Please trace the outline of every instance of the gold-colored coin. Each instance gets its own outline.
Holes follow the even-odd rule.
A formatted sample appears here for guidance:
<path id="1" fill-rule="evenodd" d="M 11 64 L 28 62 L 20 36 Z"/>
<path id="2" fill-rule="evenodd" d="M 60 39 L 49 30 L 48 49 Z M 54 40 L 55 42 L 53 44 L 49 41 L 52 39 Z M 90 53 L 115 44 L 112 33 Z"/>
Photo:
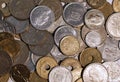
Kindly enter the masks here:
<path id="1" fill-rule="evenodd" d="M 102 57 L 100 52 L 95 48 L 85 48 L 87 49 L 83 50 L 79 57 L 80 62 L 83 67 L 84 67 L 89 64 L 92 63 L 96 63 L 94 62 L 99 63 L 103 62 L 102 61 Z"/>
<path id="2" fill-rule="evenodd" d="M 78 39 L 77 39 L 73 36 L 65 36 L 60 42 L 60 48 L 63 54 L 68 56 L 72 56 L 77 54 L 80 48 L 80 45 Z"/>
<path id="3" fill-rule="evenodd" d="M 120 12 L 120 0 L 113 0 L 113 8 L 115 12 Z"/>
<path id="4" fill-rule="evenodd" d="M 0 82 L 7 82 L 10 76 L 9 73 L 7 74 L 3 75 L 5 76 L 0 77 Z"/>

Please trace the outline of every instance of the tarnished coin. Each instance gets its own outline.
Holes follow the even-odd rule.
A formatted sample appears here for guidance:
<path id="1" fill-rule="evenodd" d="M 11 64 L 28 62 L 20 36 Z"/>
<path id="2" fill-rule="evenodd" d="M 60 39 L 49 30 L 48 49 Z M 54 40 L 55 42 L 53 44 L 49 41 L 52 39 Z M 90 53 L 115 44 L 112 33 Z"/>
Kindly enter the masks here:
<path id="1" fill-rule="evenodd" d="M 79 79 L 74 82 L 83 82 L 82 78 L 79 78 Z"/>
<path id="2" fill-rule="evenodd" d="M 113 0 L 113 8 L 115 12 L 120 12 L 120 1 L 118 0 Z"/>
<path id="3" fill-rule="evenodd" d="M 69 3 L 64 9 L 63 13 L 63 17 L 67 24 L 68 23 L 70 25 L 74 26 L 78 26 L 82 24 L 83 22 L 83 17 L 86 12 L 86 9 L 83 5 L 83 4 L 75 2 L 71 2 L 73 3 Z"/>
<path id="4" fill-rule="evenodd" d="M 0 51 L 0 76 L 2 76 L 8 73 L 9 73 L 10 70 L 12 66 L 12 60 L 8 53 L 4 51 Z"/>
<path id="5" fill-rule="evenodd" d="M 1 77 L 0 78 L 0 82 L 7 82 L 10 76 L 8 72 L 7 74 L 6 74 Z"/>
<path id="6" fill-rule="evenodd" d="M 70 70 L 72 73 L 73 78 L 73 82 L 74 82 L 81 77 L 82 68 L 78 60 L 73 58 L 68 58 L 64 59 L 61 63 L 60 66 L 63 66 Z"/>
<path id="7" fill-rule="evenodd" d="M 10 0 L 9 4 L 9 8 L 12 15 L 17 18 L 20 19 L 28 19 L 31 11 L 35 6 L 35 4 L 33 0 Z"/>
<path id="8" fill-rule="evenodd" d="M 72 27 L 67 25 L 62 25 L 64 26 L 57 27 L 59 28 L 55 31 L 54 38 L 56 45 L 59 46 L 59 44 L 62 38 L 68 35 L 71 35 L 77 37 L 77 33 Z"/>
<path id="9" fill-rule="evenodd" d="M 102 45 L 97 47 L 101 53 L 102 55 L 103 60 L 106 61 L 114 61 L 120 59 L 120 54 L 119 56 L 120 50 L 118 47 L 118 45 L 119 41 L 117 41 L 109 37 L 108 36 L 106 40 L 105 41 L 103 45 L 102 43 Z"/>
<path id="10" fill-rule="evenodd" d="M 101 54 L 97 49 L 93 48 L 87 48 L 81 52 L 79 59 L 82 66 L 84 67 L 89 64 L 92 63 L 98 62 L 101 63 L 102 62 L 102 58 Z"/>
<path id="11" fill-rule="evenodd" d="M 95 9 L 91 9 L 93 10 L 89 10 L 85 15 L 85 22 L 88 28 L 93 29 L 99 29 L 103 27 L 105 22 L 105 19 L 103 13 L 99 10 Z"/>
<path id="12" fill-rule="evenodd" d="M 10 33 L 6 32 L 0 32 L 0 41 L 7 39 L 11 39 L 14 40 L 14 36 Z"/>
<path id="13" fill-rule="evenodd" d="M 62 16 L 63 9 L 62 5 L 59 0 L 41 0 L 39 3 L 39 5 L 43 5 L 48 7 L 53 11 L 55 16 L 55 20 L 58 20 L 56 19 L 60 18 L 61 14 Z"/>
<path id="14" fill-rule="evenodd" d="M 6 21 L 11 24 L 15 27 L 15 30 L 17 34 L 20 33 L 24 32 L 27 28 L 29 25 L 29 21 L 27 20 L 19 20 L 12 16 L 8 16 L 10 17 L 5 18 Z"/>
<path id="15" fill-rule="evenodd" d="M 36 29 L 41 30 L 47 30 L 45 29 L 49 28 L 50 25 L 54 22 L 55 18 L 53 11 L 48 7 L 46 6 L 38 6 L 36 7 L 31 11 L 30 16 L 30 21 L 31 23 Z"/>
<path id="16" fill-rule="evenodd" d="M 109 75 L 109 77 L 108 82 L 120 82 L 120 66 L 115 62 L 107 62 L 103 63 L 103 64 L 107 70 Z"/>
<path id="17" fill-rule="evenodd" d="M 72 79 L 73 77 L 70 71 L 64 67 L 60 66 L 56 66 L 58 67 L 53 68 L 50 73 L 49 76 L 49 82 L 72 82 Z"/>
<path id="18" fill-rule="evenodd" d="M 73 36 L 65 36 L 60 42 L 60 49 L 64 55 L 68 56 L 72 56 L 77 54 L 79 52 L 80 46 L 79 41 L 77 40 L 78 39 Z"/>
<path id="19" fill-rule="evenodd" d="M 106 23 L 106 27 L 108 34 L 112 37 L 117 40 L 120 40 L 120 22 L 119 24 L 120 20 L 119 21 L 120 17 L 120 13 L 115 13 L 111 15 L 108 19 Z"/>
<path id="20" fill-rule="evenodd" d="M 12 78 L 15 82 L 27 82 L 30 76 L 30 72 L 26 66 L 22 64 L 16 64 L 18 65 L 14 65 L 11 69 L 10 74 Z"/>
<path id="21" fill-rule="evenodd" d="M 36 70 L 39 76 L 45 79 L 48 79 L 48 75 L 52 68 L 58 65 L 57 64 L 57 63 L 54 58 L 47 56 L 46 57 L 40 58 L 37 63 L 36 68 Z"/>
<path id="22" fill-rule="evenodd" d="M 97 63 L 93 63 L 89 65 L 88 65 L 83 72 L 83 81 L 86 82 L 108 82 L 108 73 L 106 69 L 102 64 Z"/>

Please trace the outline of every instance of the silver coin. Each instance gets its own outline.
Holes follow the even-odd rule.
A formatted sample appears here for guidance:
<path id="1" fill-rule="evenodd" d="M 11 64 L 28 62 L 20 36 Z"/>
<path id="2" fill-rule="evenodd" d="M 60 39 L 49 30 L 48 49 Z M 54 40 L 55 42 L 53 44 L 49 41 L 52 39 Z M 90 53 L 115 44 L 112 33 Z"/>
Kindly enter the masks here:
<path id="1" fill-rule="evenodd" d="M 72 35 L 76 37 L 77 37 L 77 33 L 76 32 L 71 26 L 63 25 L 64 26 L 60 26 L 55 32 L 54 39 L 57 46 L 59 46 L 60 41 L 63 37 L 68 35 Z"/>
<path id="2" fill-rule="evenodd" d="M 30 19 L 31 23 L 36 29 L 41 30 L 46 30 L 46 28 L 47 28 L 54 22 L 55 18 L 53 11 L 48 7 L 46 6 L 39 6 L 35 7 L 31 12 L 30 15 Z"/>
<path id="3" fill-rule="evenodd" d="M 76 2 L 71 2 L 73 3 L 69 3 L 64 9 L 63 13 L 63 17 L 67 24 L 68 23 L 70 25 L 74 26 L 78 26 L 82 24 L 83 22 L 83 18 L 86 11 L 86 9 L 83 5 L 83 4 Z"/>
<path id="4" fill-rule="evenodd" d="M 98 63 L 93 63 L 91 64 L 90 64 L 84 69 L 83 74 L 83 81 L 86 82 L 108 82 L 108 73 L 106 69 L 102 64 Z"/>
<path id="5" fill-rule="evenodd" d="M 113 39 L 109 37 L 107 37 L 107 39 L 105 41 L 102 45 L 97 47 L 100 52 L 101 52 L 103 60 L 106 61 L 115 61 L 119 59 L 120 59 L 120 54 L 119 56 L 120 52 L 120 49 L 118 47 L 118 41 Z"/>
<path id="6" fill-rule="evenodd" d="M 72 82 L 72 78 L 73 78 L 72 74 L 69 70 L 64 67 L 60 66 L 56 66 L 58 67 L 53 68 L 50 73 L 49 76 L 49 82 Z"/>
<path id="7" fill-rule="evenodd" d="M 115 13 L 110 16 L 109 17 L 106 23 L 106 29 L 109 35 L 112 37 L 117 40 L 120 40 L 120 11 L 119 13 Z"/>
<path id="8" fill-rule="evenodd" d="M 104 23 L 105 23 L 105 19 L 103 14 L 100 10 L 94 9 L 90 10 L 85 14 L 85 24 L 86 24 L 88 28 L 93 29 L 98 29 L 102 27 L 103 27 Z"/>
<path id="9" fill-rule="evenodd" d="M 108 82 L 120 82 L 120 66 L 115 62 L 107 62 L 103 63 L 103 64 L 106 68 L 108 72 L 109 76 Z"/>

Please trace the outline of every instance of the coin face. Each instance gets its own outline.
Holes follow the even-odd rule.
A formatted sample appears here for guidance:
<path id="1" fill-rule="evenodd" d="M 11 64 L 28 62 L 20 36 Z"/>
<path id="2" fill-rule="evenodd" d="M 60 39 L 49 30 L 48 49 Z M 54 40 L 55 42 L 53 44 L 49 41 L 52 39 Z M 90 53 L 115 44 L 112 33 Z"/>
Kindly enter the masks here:
<path id="1" fill-rule="evenodd" d="M 112 62 L 107 62 L 103 63 L 103 64 L 107 70 L 109 75 L 109 77 L 108 81 L 111 82 L 119 82 L 120 80 L 120 71 L 119 67 L 120 69 L 120 65 L 116 64 L 118 63 Z"/>
<path id="2" fill-rule="evenodd" d="M 89 65 L 88 65 L 83 72 L 83 81 L 86 82 L 108 82 L 108 73 L 106 69 L 102 64 L 97 63 L 93 63 Z"/>
<path id="3" fill-rule="evenodd" d="M 71 3 L 69 3 L 64 9 L 63 13 L 63 17 L 67 24 L 68 23 L 69 25 L 76 26 L 77 26 L 83 23 L 83 17 L 86 11 L 86 9 L 83 5 L 83 4 L 75 2 Z"/>
<path id="4" fill-rule="evenodd" d="M 36 68 L 36 70 L 39 76 L 45 79 L 48 79 L 48 75 L 52 68 L 58 65 L 57 64 L 57 63 L 54 58 L 46 56 L 47 57 L 40 58 L 37 63 Z"/>
<path id="5" fill-rule="evenodd" d="M 113 8 L 115 12 L 120 12 L 120 1 L 118 0 L 113 0 L 113 4 L 112 2 L 113 6 Z"/>
<path id="6" fill-rule="evenodd" d="M 30 16 L 30 21 L 33 26 L 34 27 L 39 30 L 46 30 L 47 27 L 48 29 L 50 25 L 54 22 L 55 18 L 53 11 L 48 7 L 46 6 L 38 6 L 36 7 L 31 11 Z"/>
<path id="7" fill-rule="evenodd" d="M 85 22 L 88 28 L 93 29 L 98 29 L 104 26 L 105 20 L 103 13 L 99 10 L 95 9 L 91 9 L 93 10 L 89 10 L 85 15 Z"/>
<path id="8" fill-rule="evenodd" d="M 49 76 L 49 82 L 72 82 L 72 77 L 73 79 L 71 72 L 67 69 L 65 67 L 57 66 L 58 67 L 53 68 L 50 73 Z"/>
<path id="9" fill-rule="evenodd" d="M 19 19 L 28 19 L 29 17 L 29 15 L 31 11 L 35 6 L 35 4 L 33 0 L 11 0 L 9 3 L 9 7 L 11 14 L 15 17 Z M 29 3 L 29 4 L 28 5 L 28 3 Z"/>
<path id="10" fill-rule="evenodd" d="M 102 62 L 102 58 L 101 54 L 97 49 L 93 48 L 86 48 L 86 49 L 82 51 L 79 57 L 80 62 L 83 67 L 84 67 L 89 64 L 92 63 L 98 62 L 101 63 Z"/>

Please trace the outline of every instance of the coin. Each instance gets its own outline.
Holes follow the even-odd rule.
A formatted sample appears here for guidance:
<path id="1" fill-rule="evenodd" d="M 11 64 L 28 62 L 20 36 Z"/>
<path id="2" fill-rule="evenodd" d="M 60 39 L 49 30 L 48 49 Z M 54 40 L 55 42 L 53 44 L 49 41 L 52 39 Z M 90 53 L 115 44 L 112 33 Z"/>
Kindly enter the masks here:
<path id="1" fill-rule="evenodd" d="M 28 19 L 29 17 L 29 15 L 31 11 L 35 6 L 35 4 L 33 0 L 11 0 L 9 3 L 9 7 L 11 14 L 15 17 L 19 19 Z M 29 3 L 29 4 L 28 5 L 28 3 Z"/>
<path id="2" fill-rule="evenodd" d="M 58 27 L 58 30 L 57 28 L 54 34 L 54 40 L 57 46 L 59 46 L 60 41 L 63 37 L 68 35 L 72 35 L 76 37 L 77 37 L 77 33 L 76 32 L 72 27 L 67 25 L 63 25 L 63 26 Z"/>
<path id="3" fill-rule="evenodd" d="M 29 21 L 27 20 L 19 20 L 12 16 L 8 16 L 10 17 L 5 18 L 6 21 L 11 24 L 15 27 L 15 30 L 17 34 L 20 33 L 24 32 L 29 25 Z"/>
<path id="4" fill-rule="evenodd" d="M 118 0 L 113 0 L 113 3 L 112 3 L 114 11 L 116 12 L 120 12 L 120 1 Z"/>
<path id="5" fill-rule="evenodd" d="M 48 79 L 48 75 L 52 68 L 58 65 L 57 64 L 57 63 L 54 58 L 47 56 L 46 57 L 40 58 L 37 63 L 36 68 L 36 70 L 39 76 L 45 79 Z"/>
<path id="6" fill-rule="evenodd" d="M 49 28 L 50 25 L 54 22 L 55 18 L 53 11 L 48 7 L 46 6 L 39 6 L 35 7 L 31 12 L 30 15 L 30 21 L 33 26 L 34 27 L 39 30 L 47 30 L 45 29 Z"/>
<path id="7" fill-rule="evenodd" d="M 86 82 L 108 82 L 108 73 L 106 69 L 102 64 L 97 63 L 93 63 L 89 65 L 84 69 L 83 74 L 83 81 Z"/>
<path id="8" fill-rule="evenodd" d="M 76 40 L 78 39 L 73 36 L 65 36 L 60 42 L 60 49 L 64 55 L 68 56 L 72 56 L 78 53 L 79 49 L 80 49 L 80 45 L 78 40 Z"/>
<path id="9" fill-rule="evenodd" d="M 101 63 L 102 62 L 102 58 L 101 54 L 97 49 L 93 48 L 86 48 L 86 49 L 82 51 L 80 55 L 79 60 L 82 66 L 84 67 L 89 64 L 91 63 L 95 63 L 96 62 Z"/>
<path id="10" fill-rule="evenodd" d="M 103 64 L 107 70 L 109 75 L 109 77 L 108 82 L 119 82 L 120 80 L 120 68 L 119 70 L 120 67 L 117 63 L 113 62 L 107 62 L 103 63 Z"/>
<path id="11" fill-rule="evenodd" d="M 67 69 L 66 68 L 61 66 L 56 66 L 58 67 L 53 68 L 50 73 L 49 76 L 49 82 L 72 82 L 72 77 L 73 79 L 71 72 Z"/>
<path id="12" fill-rule="evenodd" d="M 14 40 L 14 36 L 10 33 L 6 32 L 0 32 L 0 41 L 7 39 L 11 39 Z"/>
<path id="13" fill-rule="evenodd" d="M 0 82 L 7 82 L 10 76 L 9 73 L 5 74 L 4 76 L 0 77 Z"/>
<path id="14" fill-rule="evenodd" d="M 30 72 L 26 66 L 22 64 L 18 64 L 14 65 L 11 69 L 10 74 L 13 80 L 17 82 L 27 82 L 30 76 Z"/>
<path id="15" fill-rule="evenodd" d="M 2 76 L 8 73 L 9 73 L 10 70 L 12 66 L 12 60 L 8 53 L 4 51 L 0 51 L 0 76 Z"/>
<path id="16" fill-rule="evenodd" d="M 53 11 L 55 16 L 55 20 L 59 19 L 62 14 L 63 9 L 62 5 L 59 0 L 41 0 L 39 3 L 39 5 L 43 5 L 48 7 Z"/>
<path id="17" fill-rule="evenodd" d="M 82 24 L 83 22 L 83 17 L 86 12 L 86 9 L 83 5 L 83 4 L 75 2 L 71 2 L 73 3 L 70 3 L 66 6 L 65 7 L 63 13 L 63 17 L 67 24 L 74 26 L 78 26 Z"/>
<path id="18" fill-rule="evenodd" d="M 67 58 L 63 60 L 60 65 L 61 66 L 65 67 L 71 71 L 73 78 L 73 82 L 74 82 L 81 77 L 82 68 L 78 60 L 73 58 Z"/>
<path id="19" fill-rule="evenodd" d="M 119 56 L 120 50 L 118 47 L 118 45 L 119 41 L 117 41 L 109 37 L 107 37 L 107 38 L 104 43 L 105 44 L 101 44 L 103 45 L 97 47 L 101 53 L 102 55 L 103 60 L 106 61 L 115 61 L 119 59 L 120 59 L 120 54 Z"/>
<path id="20" fill-rule="evenodd" d="M 89 10 L 85 15 L 85 24 L 86 24 L 88 28 L 93 29 L 99 29 L 104 26 L 105 20 L 103 13 L 99 10 L 95 9 L 91 9 L 93 10 Z"/>

